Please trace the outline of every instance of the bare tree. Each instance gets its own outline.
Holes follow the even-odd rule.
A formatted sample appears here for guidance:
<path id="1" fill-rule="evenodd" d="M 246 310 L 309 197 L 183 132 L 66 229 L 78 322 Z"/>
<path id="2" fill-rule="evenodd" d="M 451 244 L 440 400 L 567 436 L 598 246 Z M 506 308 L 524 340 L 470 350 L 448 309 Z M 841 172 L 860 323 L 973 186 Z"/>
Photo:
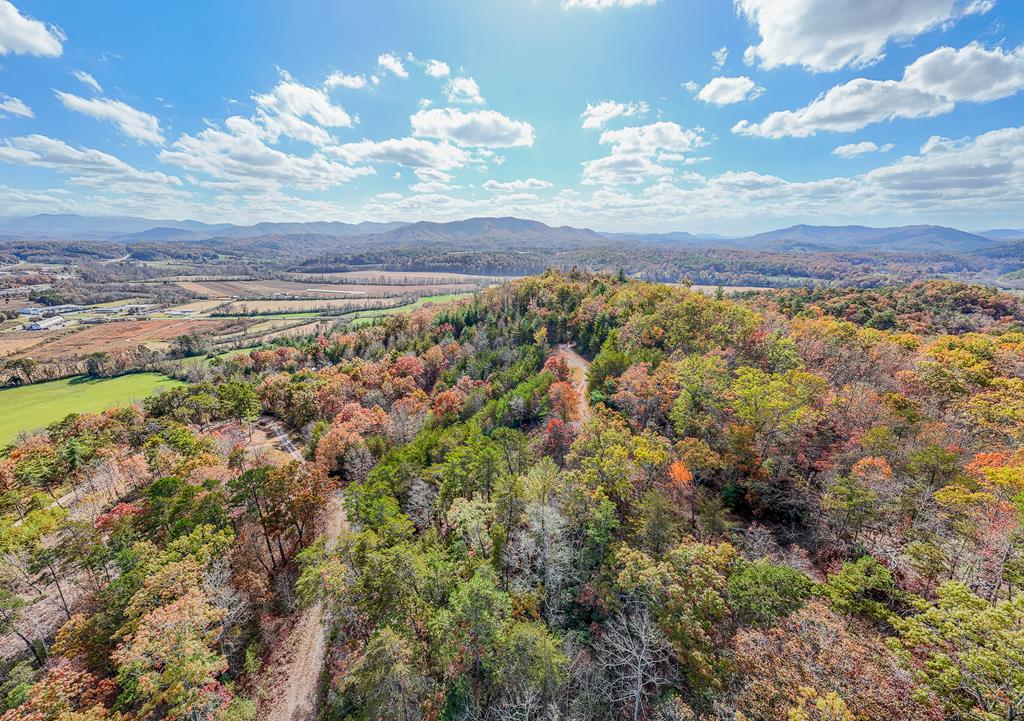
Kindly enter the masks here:
<path id="1" fill-rule="evenodd" d="M 565 537 L 566 520 L 560 511 L 553 503 L 529 502 L 524 510 L 525 527 L 516 531 L 507 550 L 507 562 L 515 574 L 514 585 L 517 590 L 530 590 L 540 587 L 543 602 L 542 613 L 548 624 L 559 618 L 566 584 L 571 571 L 572 555 L 570 546 Z"/>
<path id="2" fill-rule="evenodd" d="M 413 480 L 409 491 L 405 509 L 410 518 L 419 530 L 423 530 L 429 527 L 433 522 L 437 490 L 433 485 L 418 477 Z"/>
<path id="3" fill-rule="evenodd" d="M 600 639 L 597 651 L 598 659 L 609 680 L 608 688 L 609 700 L 628 713 L 632 721 L 644 719 L 651 702 L 669 682 L 669 664 L 672 649 L 644 606 L 632 603 L 608 622 Z"/>
<path id="4" fill-rule="evenodd" d="M 216 559 L 211 565 L 206 575 L 204 583 L 204 591 L 216 607 L 225 611 L 221 624 L 220 646 L 224 655 L 232 663 L 237 663 L 247 643 L 246 628 L 252 619 L 252 608 L 244 594 L 232 584 L 232 571 L 230 562 L 226 559 Z"/>

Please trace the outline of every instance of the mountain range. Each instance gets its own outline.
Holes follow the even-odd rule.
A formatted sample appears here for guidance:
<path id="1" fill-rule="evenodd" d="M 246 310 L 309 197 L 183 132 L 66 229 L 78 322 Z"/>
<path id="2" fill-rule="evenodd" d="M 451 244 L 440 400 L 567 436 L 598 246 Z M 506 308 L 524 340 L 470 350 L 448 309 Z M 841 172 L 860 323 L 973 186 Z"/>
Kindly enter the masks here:
<path id="1" fill-rule="evenodd" d="M 891 227 L 797 225 L 744 237 L 697 235 L 681 231 L 665 233 L 608 233 L 568 226 L 553 227 L 537 221 L 517 218 L 475 218 L 443 223 L 423 221 L 410 223 L 266 222 L 247 226 L 121 216 L 94 217 L 69 214 L 43 214 L 34 216 L 0 219 L 0 240 L 97 240 L 127 243 L 151 243 L 255 239 L 316 238 L 321 249 L 332 244 L 332 239 L 355 239 L 388 245 L 438 245 L 471 249 L 473 240 L 527 247 L 545 246 L 567 248 L 629 243 L 654 244 L 671 247 L 719 247 L 792 252 L 884 252 L 964 254 L 989 251 L 1010 243 L 1024 241 L 1024 229 L 995 229 L 974 233 L 938 225 L 914 225 Z"/>

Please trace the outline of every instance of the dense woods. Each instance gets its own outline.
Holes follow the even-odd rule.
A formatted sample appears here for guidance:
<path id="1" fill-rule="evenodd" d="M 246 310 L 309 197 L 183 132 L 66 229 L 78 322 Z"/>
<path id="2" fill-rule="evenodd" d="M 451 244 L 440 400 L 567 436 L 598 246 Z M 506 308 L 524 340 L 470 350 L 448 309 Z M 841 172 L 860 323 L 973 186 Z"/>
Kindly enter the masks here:
<path id="1" fill-rule="evenodd" d="M 319 707 L 323 719 L 846 721 L 1010 721 L 1024 713 L 1024 324 L 1024 308 L 1011 296 L 944 281 L 878 288 L 781 291 L 729 299 L 612 275 L 549 271 L 483 292 L 469 301 L 382 318 L 371 326 L 232 357 L 214 368 L 212 380 L 166 391 L 137 407 L 69 418 L 17 443 L 0 461 L 3 518 L 0 522 L 0 626 L 11 644 L 0 694 L 3 721 L 244 720 L 274 718 L 290 624 L 310 608 L 322 609 L 330 625 Z M 272 452 L 256 421 L 286 426 L 301 449 Z M 325 508 L 343 504 L 344 524 L 325 532 Z"/>

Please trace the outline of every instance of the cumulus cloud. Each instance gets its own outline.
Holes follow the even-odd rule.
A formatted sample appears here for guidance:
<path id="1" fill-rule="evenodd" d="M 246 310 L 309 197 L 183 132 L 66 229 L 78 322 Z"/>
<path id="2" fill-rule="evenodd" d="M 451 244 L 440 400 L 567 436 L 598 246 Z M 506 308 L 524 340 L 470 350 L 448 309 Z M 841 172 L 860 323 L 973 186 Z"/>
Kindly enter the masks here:
<path id="1" fill-rule="evenodd" d="M 484 104 L 485 100 L 481 95 L 479 86 L 475 80 L 471 77 L 455 77 L 448 81 L 445 87 L 445 91 L 448 101 L 452 103 L 469 104 Z"/>
<path id="2" fill-rule="evenodd" d="M 852 158 L 869 153 L 873 153 L 877 152 L 884 153 L 890 151 L 895 147 L 894 144 L 890 143 L 879 146 L 875 143 L 870 141 L 861 141 L 861 142 L 842 145 L 835 148 L 831 154 L 845 158 Z"/>
<path id="3" fill-rule="evenodd" d="M 760 124 L 742 120 L 733 127 L 734 133 L 772 138 L 812 136 L 819 131 L 845 132 L 857 130 L 869 124 L 897 118 L 914 118 L 939 115 L 953 111 L 957 102 L 986 102 L 1009 96 L 1024 88 L 1024 45 L 1010 52 L 996 47 L 992 51 L 974 43 L 959 49 L 942 47 L 923 56 L 907 67 L 901 80 L 875 80 L 860 78 L 835 86 L 803 108 L 770 113 Z"/>
<path id="4" fill-rule="evenodd" d="M 627 8 L 641 6 L 652 6 L 657 4 L 658 0 L 563 0 L 563 7 L 568 8 L 582 8 L 594 10 L 602 10 L 617 7 Z"/>
<path id="5" fill-rule="evenodd" d="M 333 71 L 324 82 L 324 86 L 329 89 L 337 87 L 343 87 L 349 89 L 362 89 L 368 86 L 368 81 L 365 75 L 357 75 L 349 74 L 339 71 Z"/>
<path id="6" fill-rule="evenodd" d="M 89 73 L 78 69 L 75 69 L 70 72 L 78 80 L 98 93 L 102 93 L 103 89 L 97 80 Z"/>
<path id="7" fill-rule="evenodd" d="M 949 113 L 955 106 L 954 102 L 893 80 L 879 81 L 860 78 L 832 88 L 808 105 L 797 110 L 773 112 L 760 123 L 751 123 L 746 120 L 739 121 L 732 129 L 733 133 L 771 138 L 814 136 L 819 131 L 845 132 L 854 131 L 873 123 L 896 118 L 915 118 Z"/>
<path id="8" fill-rule="evenodd" d="M 381 141 L 364 140 L 328 148 L 328 152 L 351 164 L 364 163 L 391 163 L 412 168 L 424 168 L 446 170 L 461 167 L 470 162 L 471 158 L 463 149 L 446 142 L 433 142 L 417 138 L 408 137 L 388 139 Z"/>
<path id="9" fill-rule="evenodd" d="M 997 47 L 990 50 L 977 43 L 972 43 L 962 48 L 941 47 L 919 58 L 905 69 L 903 83 L 908 85 L 955 101 L 988 102 L 1012 95 L 1024 88 L 1024 44 L 1009 52 Z"/>
<path id="10" fill-rule="evenodd" d="M 516 180 L 501 182 L 491 179 L 485 182 L 482 187 L 489 192 L 498 193 L 511 193 L 545 189 L 553 187 L 552 183 L 547 181 L 535 178 L 529 178 L 521 180 Z"/>
<path id="11" fill-rule="evenodd" d="M 814 72 L 833 71 L 849 66 L 859 67 L 873 63 L 883 57 L 886 45 L 893 40 L 906 40 L 965 15 L 984 12 L 991 8 L 992 3 L 973 0 L 888 0 L 884 2 L 864 2 L 860 0 L 791 0 L 784 3 L 777 0 L 735 0 L 734 5 L 738 13 L 756 26 L 761 41 L 747 48 L 745 59 L 750 63 L 759 61 L 765 69 L 785 65 L 800 65 Z"/>
<path id="12" fill-rule="evenodd" d="M 34 117 L 34 114 L 30 107 L 18 98 L 10 96 L 4 94 L 0 94 L 0 113 L 8 113 L 18 116 L 28 118 Z"/>
<path id="13" fill-rule="evenodd" d="M 728 57 L 728 49 L 724 46 L 711 53 L 714 60 L 712 70 L 717 71 L 721 70 L 724 66 Z"/>
<path id="14" fill-rule="evenodd" d="M 378 66 L 383 70 L 391 73 L 401 78 L 408 78 L 409 74 L 399 57 L 391 53 L 385 53 L 378 56 Z"/>
<path id="15" fill-rule="evenodd" d="M 645 102 L 636 103 L 632 102 L 623 103 L 612 101 L 602 101 L 595 104 L 588 103 L 586 108 L 581 115 L 583 129 L 601 129 L 611 120 L 617 117 L 626 117 L 641 116 L 649 112 L 649 105 Z"/>
<path id="16" fill-rule="evenodd" d="M 482 110 L 466 112 L 456 108 L 421 109 L 410 118 L 415 136 L 432 137 L 451 141 L 462 146 L 501 147 L 533 146 L 534 129 L 529 123 L 513 120 L 498 112 L 491 110 Z"/>
<path id="17" fill-rule="evenodd" d="M 448 76 L 450 73 L 450 68 L 447 63 L 436 59 L 432 59 L 427 61 L 425 68 L 426 74 L 432 77 L 437 78 Z"/>
<path id="18" fill-rule="evenodd" d="M 704 145 L 704 141 L 699 131 L 694 129 L 685 129 L 673 122 L 660 121 L 656 123 L 640 126 L 628 127 L 617 130 L 605 130 L 598 141 L 603 145 L 611 145 L 614 152 L 623 154 L 638 153 L 650 155 L 657 151 L 664 151 L 672 153 L 686 153 Z"/>
<path id="19" fill-rule="evenodd" d="M 696 97 L 703 102 L 720 106 L 729 104 L 733 104 L 757 98 L 765 91 L 752 80 L 746 76 L 730 77 L 715 77 L 710 81 L 697 93 Z"/>
<path id="20" fill-rule="evenodd" d="M 426 168 L 421 168 L 414 171 L 419 182 L 409 186 L 412 191 L 416 193 L 440 193 L 458 189 L 463 186 L 452 185 L 453 175 L 438 169 Z"/>
<path id="21" fill-rule="evenodd" d="M 0 147 L 0 162 L 49 169 L 81 179 L 96 179 L 105 182 L 120 180 L 138 184 L 181 186 L 180 178 L 159 172 L 144 171 L 136 168 L 114 156 L 95 149 L 73 147 L 62 141 L 38 134 L 7 139 Z"/>
<path id="22" fill-rule="evenodd" d="M 61 56 L 65 35 L 59 28 L 23 15 L 9 0 L 0 0 L 0 55 L 12 53 L 51 57 Z"/>
<path id="23" fill-rule="evenodd" d="M 357 120 L 342 107 L 333 103 L 324 90 L 304 85 L 296 81 L 287 72 L 282 72 L 282 78 L 270 92 L 252 96 L 258 107 L 258 120 L 275 136 L 283 135 L 317 145 L 327 145 L 332 139 L 327 128 L 351 128 Z"/>
<path id="24" fill-rule="evenodd" d="M 612 146 L 608 156 L 583 163 L 582 184 L 590 185 L 638 184 L 654 178 L 671 176 L 673 172 L 670 164 L 685 161 L 688 153 L 704 145 L 705 141 L 698 129 L 685 129 L 673 122 L 664 121 L 651 124 L 604 131 L 599 139 L 599 144 Z"/>
<path id="25" fill-rule="evenodd" d="M 151 114 L 138 110 L 123 102 L 106 98 L 95 98 L 89 99 L 56 90 L 55 95 L 66 108 L 85 114 L 97 119 L 115 124 L 125 136 L 141 142 L 156 144 L 162 144 L 164 140 L 157 118 Z"/>
<path id="26" fill-rule="evenodd" d="M 890 165 L 875 169 L 866 174 L 865 181 L 889 194 L 889 198 L 905 198 L 916 204 L 979 203 L 995 203 L 1019 206 L 1019 189 L 1024 181 L 1024 127 L 1011 127 L 988 132 L 973 138 L 954 140 L 938 136 L 931 137 L 922 147 L 919 155 L 904 157 Z"/>
<path id="27" fill-rule="evenodd" d="M 275 137 L 256 121 L 238 116 L 231 116 L 224 123 L 224 129 L 213 125 L 194 135 L 183 134 L 169 148 L 160 152 L 158 157 L 162 162 L 180 167 L 188 171 L 208 175 L 215 179 L 234 181 L 247 186 L 265 188 L 279 183 L 302 188 L 325 189 L 348 182 L 358 177 L 376 173 L 372 167 L 348 165 L 332 161 L 319 151 L 306 156 L 287 153 L 266 144 Z"/>
<path id="28" fill-rule="evenodd" d="M 652 181 L 631 189 L 623 185 L 598 185 L 589 190 L 562 189 L 543 200 L 527 192 L 492 193 L 482 199 L 457 197 L 440 191 L 411 197 L 394 194 L 374 197 L 362 207 L 365 213 L 391 217 L 449 219 L 485 214 L 523 214 L 549 222 L 636 230 L 637 218 L 653 218 L 657 229 L 683 228 L 697 220 L 713 223 L 715 228 L 750 232 L 749 218 L 757 218 L 757 223 L 792 223 L 826 215 L 838 221 L 861 222 L 866 218 L 877 218 L 881 222 L 938 222 L 951 222 L 958 214 L 972 223 L 983 217 L 997 221 L 1020 211 L 1019 189 L 1024 181 L 1024 128 L 1006 128 L 967 139 L 933 138 L 922 146 L 920 154 L 902 157 L 881 168 L 853 177 L 829 177 L 798 182 L 767 173 L 740 170 L 705 176 L 691 171 L 651 176 L 647 171 L 659 161 L 641 155 L 609 156 L 608 165 L 616 165 L 618 178 L 630 174 Z"/>

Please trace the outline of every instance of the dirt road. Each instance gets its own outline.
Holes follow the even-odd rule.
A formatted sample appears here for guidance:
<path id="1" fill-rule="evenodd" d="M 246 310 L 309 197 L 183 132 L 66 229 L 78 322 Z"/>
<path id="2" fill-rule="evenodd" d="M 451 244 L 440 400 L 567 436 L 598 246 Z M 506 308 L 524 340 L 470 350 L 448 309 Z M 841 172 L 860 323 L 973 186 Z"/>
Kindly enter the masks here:
<path id="1" fill-rule="evenodd" d="M 317 704 L 328 647 L 326 610 L 321 602 L 299 612 L 299 616 L 288 637 L 274 653 L 267 666 L 269 672 L 264 690 L 263 711 L 259 718 L 269 721 L 311 721 L 317 717 Z M 338 537 L 347 526 L 342 496 L 340 492 L 333 495 L 325 511 L 323 522 L 327 550 L 334 550 Z"/>
<path id="2" fill-rule="evenodd" d="M 558 354 L 565 359 L 570 369 L 571 376 L 570 381 L 577 395 L 579 402 L 579 414 L 581 423 L 585 423 L 593 418 L 593 410 L 589 401 L 589 391 L 587 385 L 587 379 L 590 363 L 576 352 L 571 346 L 562 345 L 558 347 Z"/>

